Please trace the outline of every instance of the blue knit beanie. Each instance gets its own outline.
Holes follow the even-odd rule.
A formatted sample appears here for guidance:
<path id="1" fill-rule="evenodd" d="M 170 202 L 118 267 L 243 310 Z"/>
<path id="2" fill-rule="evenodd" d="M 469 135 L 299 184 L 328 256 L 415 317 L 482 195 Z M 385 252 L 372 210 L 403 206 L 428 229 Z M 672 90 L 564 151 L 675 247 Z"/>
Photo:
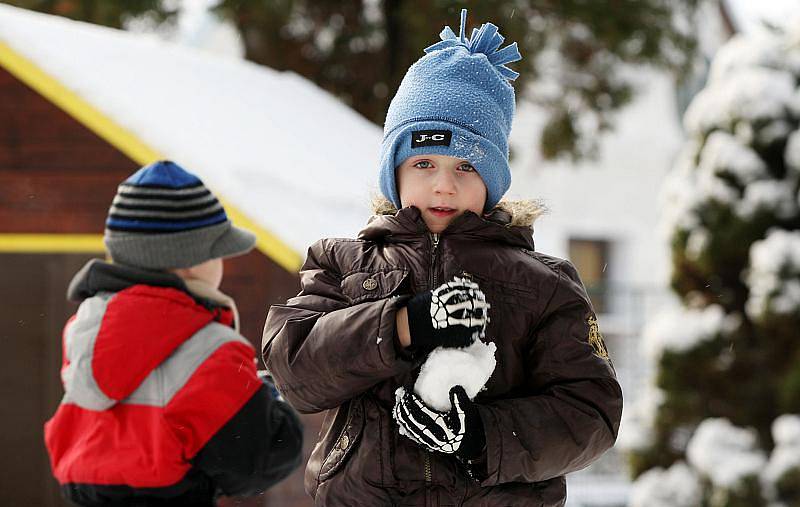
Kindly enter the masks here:
<path id="1" fill-rule="evenodd" d="M 113 260 L 118 263 L 154 270 L 191 267 L 212 259 L 240 255 L 252 249 L 256 238 L 251 232 L 232 226 L 222 205 L 198 177 L 171 161 L 160 161 L 141 168 L 120 184 L 109 211 L 104 238 L 105 245 Z"/>
<path id="2" fill-rule="evenodd" d="M 381 192 L 399 209 L 401 204 L 396 185 L 395 170 L 407 158 L 416 154 L 448 155 L 469 161 L 480 175 L 487 189 L 486 211 L 493 208 L 509 188 L 511 180 L 508 158 L 508 140 L 515 109 L 514 89 L 509 82 L 520 75 L 504 65 L 522 59 L 515 42 L 499 50 L 504 40 L 495 25 L 487 23 L 472 31 L 470 38 L 465 37 L 467 9 L 462 9 L 459 36 L 446 26 L 440 35 L 441 41 L 425 49 L 426 54 L 410 67 L 388 109 L 382 143 L 379 182 Z"/>

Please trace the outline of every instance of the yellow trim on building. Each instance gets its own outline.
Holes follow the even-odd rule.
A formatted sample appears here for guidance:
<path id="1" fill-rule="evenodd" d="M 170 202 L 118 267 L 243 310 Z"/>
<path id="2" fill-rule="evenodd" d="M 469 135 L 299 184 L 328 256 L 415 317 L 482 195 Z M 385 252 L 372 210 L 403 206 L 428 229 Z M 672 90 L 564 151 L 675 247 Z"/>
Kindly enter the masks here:
<path id="1" fill-rule="evenodd" d="M 136 136 L 121 127 L 113 121 L 33 63 L 4 43 L 0 40 L 0 64 L 13 75 L 33 89 L 49 101 L 61 109 L 137 163 L 143 165 L 153 162 L 161 158 L 158 153 L 139 140 Z"/>
<path id="2" fill-rule="evenodd" d="M 139 165 L 144 165 L 165 158 L 135 135 L 118 124 L 5 43 L 0 40 L 0 65 L 24 83 L 98 135 Z M 227 212 L 233 223 L 250 230 L 256 235 L 258 249 L 289 272 L 297 272 L 302 264 L 302 256 L 272 233 L 255 223 L 230 202 L 223 202 Z M 38 235 L 0 235 L 0 251 L 5 252 L 11 251 L 20 252 L 25 250 L 6 250 L 6 244 L 18 246 L 9 248 L 21 248 L 20 244 L 29 246 L 31 252 L 52 252 L 99 251 L 97 250 L 74 250 L 70 248 L 88 248 L 80 245 L 97 244 L 90 242 L 86 243 L 88 237 L 99 238 L 100 251 L 102 251 L 102 236 L 46 234 Z"/>
<path id="3" fill-rule="evenodd" d="M 244 228 L 252 232 L 256 235 L 256 248 L 260 250 L 289 272 L 298 272 L 302 264 L 302 258 L 298 253 L 289 247 L 270 232 L 258 226 L 237 208 L 224 199 L 220 198 L 220 201 L 223 205 L 230 220 L 239 226 Z"/>
<path id="4" fill-rule="evenodd" d="M 104 253 L 103 235 L 95 234 L 0 234 L 0 253 Z"/>

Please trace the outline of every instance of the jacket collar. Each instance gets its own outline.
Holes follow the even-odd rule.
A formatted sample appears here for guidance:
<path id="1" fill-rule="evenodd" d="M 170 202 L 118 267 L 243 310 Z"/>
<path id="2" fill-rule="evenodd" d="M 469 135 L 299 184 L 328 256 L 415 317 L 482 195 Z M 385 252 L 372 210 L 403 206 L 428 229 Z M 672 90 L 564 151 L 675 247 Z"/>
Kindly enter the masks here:
<path id="1" fill-rule="evenodd" d="M 178 276 L 168 272 L 147 270 L 130 266 L 110 263 L 97 259 L 93 259 L 88 262 L 73 278 L 68 288 L 67 298 L 72 301 L 80 302 L 100 292 L 119 292 L 135 285 L 144 285 L 176 289 L 185 293 L 192 297 L 197 303 L 210 310 L 218 308 L 229 308 L 233 312 L 235 325 L 238 326 L 238 314 L 232 299 L 217 290 L 210 290 L 196 285 L 188 286 L 186 282 Z"/>
<path id="2" fill-rule="evenodd" d="M 166 272 L 146 270 L 130 266 L 109 263 L 98 259 L 93 259 L 88 262 L 73 278 L 68 288 L 67 295 L 68 300 L 80 302 L 100 292 L 119 292 L 135 285 L 145 285 L 174 288 L 188 293 L 188 289 L 182 279 L 176 275 Z"/>
<path id="3" fill-rule="evenodd" d="M 455 218 L 440 235 L 446 237 L 458 237 L 502 243 L 511 246 L 534 250 L 533 231 L 532 226 L 512 225 L 512 214 L 502 208 L 496 208 L 482 216 L 469 211 Z M 417 241 L 430 232 L 429 231 L 418 208 L 412 206 L 399 210 L 394 214 L 376 215 L 371 218 L 367 225 L 359 234 L 360 239 L 382 242 L 410 242 Z"/>

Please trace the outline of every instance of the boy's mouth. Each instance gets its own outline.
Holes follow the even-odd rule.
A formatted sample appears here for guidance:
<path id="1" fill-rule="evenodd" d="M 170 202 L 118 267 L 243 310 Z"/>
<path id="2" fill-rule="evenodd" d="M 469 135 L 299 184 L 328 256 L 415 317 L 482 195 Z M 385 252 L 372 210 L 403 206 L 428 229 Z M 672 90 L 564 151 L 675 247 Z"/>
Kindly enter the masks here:
<path id="1" fill-rule="evenodd" d="M 457 211 L 456 209 L 447 207 L 432 207 L 428 209 L 434 216 L 439 217 L 448 217 L 454 215 Z"/>

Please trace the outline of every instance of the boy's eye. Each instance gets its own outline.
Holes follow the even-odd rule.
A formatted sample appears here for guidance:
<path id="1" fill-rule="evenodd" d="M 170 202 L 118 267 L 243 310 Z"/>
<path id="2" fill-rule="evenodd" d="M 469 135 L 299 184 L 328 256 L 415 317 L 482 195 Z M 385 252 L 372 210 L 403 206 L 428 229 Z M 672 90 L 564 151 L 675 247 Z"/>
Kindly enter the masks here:
<path id="1" fill-rule="evenodd" d="M 475 171 L 475 167 L 470 164 L 465 162 L 458 166 L 458 170 L 465 172 L 473 172 Z"/>
<path id="2" fill-rule="evenodd" d="M 432 166 L 431 162 L 426 160 L 422 160 L 413 164 L 413 167 L 415 167 L 423 169 L 431 168 Z"/>

